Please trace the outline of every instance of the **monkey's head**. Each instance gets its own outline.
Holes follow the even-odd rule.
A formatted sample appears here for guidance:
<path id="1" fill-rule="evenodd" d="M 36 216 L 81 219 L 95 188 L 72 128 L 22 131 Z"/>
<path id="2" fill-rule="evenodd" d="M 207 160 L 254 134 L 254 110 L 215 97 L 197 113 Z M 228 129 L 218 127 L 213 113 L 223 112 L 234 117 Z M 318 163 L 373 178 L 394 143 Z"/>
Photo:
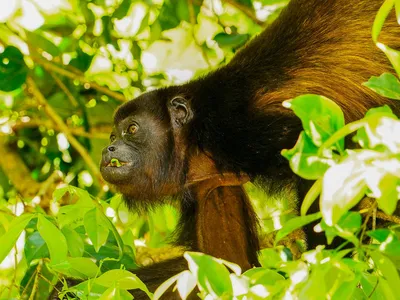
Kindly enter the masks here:
<path id="1" fill-rule="evenodd" d="M 160 200 L 167 196 L 178 194 L 182 189 L 185 182 L 185 175 L 187 167 L 187 149 L 186 132 L 193 115 L 188 100 L 173 87 L 146 93 L 139 97 L 120 106 L 115 113 L 113 130 L 110 136 L 110 144 L 103 149 L 100 169 L 104 179 L 116 187 L 125 197 L 129 206 L 134 207 L 141 207 L 154 203 L 154 200 Z"/>

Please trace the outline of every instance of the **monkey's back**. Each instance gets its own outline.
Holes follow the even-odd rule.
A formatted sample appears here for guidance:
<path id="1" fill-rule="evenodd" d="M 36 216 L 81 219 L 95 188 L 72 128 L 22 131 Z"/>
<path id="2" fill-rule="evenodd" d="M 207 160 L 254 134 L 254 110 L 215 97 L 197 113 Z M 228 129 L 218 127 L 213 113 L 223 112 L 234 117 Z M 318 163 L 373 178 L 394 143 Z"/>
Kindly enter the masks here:
<path id="1" fill-rule="evenodd" d="M 273 24 L 237 53 L 230 63 L 189 86 L 198 88 L 198 97 L 193 101 L 196 118 L 191 138 L 197 139 L 199 145 L 212 154 L 222 169 L 232 169 L 246 172 L 253 175 L 279 176 L 287 166 L 287 162 L 279 155 L 282 148 L 292 148 L 302 128 L 299 119 L 289 110 L 282 107 L 282 101 L 304 94 L 319 94 L 334 100 L 342 107 L 347 122 L 362 118 L 369 108 L 389 104 L 396 113 L 400 112 L 399 105 L 395 102 L 380 96 L 363 85 L 371 76 L 378 76 L 385 72 L 395 73 L 393 68 L 383 52 L 373 43 L 371 35 L 373 21 L 382 3 L 382 0 L 292 0 Z M 385 24 L 379 40 L 395 49 L 400 49 L 400 27 L 397 23 L 393 11 Z"/>

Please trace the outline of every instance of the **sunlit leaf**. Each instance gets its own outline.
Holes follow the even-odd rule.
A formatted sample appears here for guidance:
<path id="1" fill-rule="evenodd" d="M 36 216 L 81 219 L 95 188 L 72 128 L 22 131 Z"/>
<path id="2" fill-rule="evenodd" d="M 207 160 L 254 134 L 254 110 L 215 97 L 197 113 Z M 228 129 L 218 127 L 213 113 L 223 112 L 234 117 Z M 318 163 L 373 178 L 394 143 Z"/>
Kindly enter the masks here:
<path id="1" fill-rule="evenodd" d="M 57 264 L 62 262 L 66 260 L 67 258 L 68 249 L 67 242 L 64 236 L 60 230 L 51 222 L 47 218 L 40 213 L 38 216 L 38 221 L 37 228 L 40 234 L 45 241 L 49 250 L 50 254 L 51 262 L 53 264 Z"/>
<path id="2" fill-rule="evenodd" d="M 82 239 L 78 233 L 74 230 L 66 226 L 62 228 L 62 232 L 64 235 L 66 239 L 68 247 L 69 254 L 73 257 L 80 257 L 83 255 L 84 249 L 84 244 Z"/>
<path id="3" fill-rule="evenodd" d="M 340 219 L 336 225 L 332 226 L 328 226 L 323 220 L 321 223 L 321 227 L 325 232 L 328 244 L 332 243 L 334 237 L 338 236 L 343 238 L 351 242 L 358 247 L 359 241 L 355 233 L 360 229 L 362 222 L 362 218 L 359 212 L 346 212 Z"/>
<path id="4" fill-rule="evenodd" d="M 186 252 L 184 255 L 188 262 L 190 271 L 198 277 L 198 283 L 201 287 L 203 289 L 216 297 L 222 296 L 223 294 L 228 293 L 228 294 L 232 293 L 232 286 L 229 275 L 229 271 L 220 263 L 212 257 L 201 253 L 191 252 Z"/>
<path id="5" fill-rule="evenodd" d="M 325 173 L 328 168 L 334 164 L 333 158 L 331 159 L 317 156 L 318 151 L 318 147 L 316 147 L 310 138 L 302 131 L 295 145 L 292 149 L 286 149 L 282 150 L 282 154 L 285 158 L 289 160 L 290 166 L 293 171 L 298 175 L 305 179 L 314 180 L 320 178 Z"/>
<path id="6" fill-rule="evenodd" d="M 60 55 L 60 51 L 58 47 L 44 36 L 42 31 L 38 30 L 33 32 L 29 31 L 26 31 L 27 38 L 31 44 L 35 47 L 44 51 L 52 55 L 52 56 L 56 56 Z"/>
<path id="7" fill-rule="evenodd" d="M 394 0 L 385 0 L 384 4 L 381 6 L 375 18 L 372 29 L 372 38 L 375 43 L 377 42 L 378 38 L 386 19 L 392 9 L 394 4 Z"/>
<path id="8" fill-rule="evenodd" d="M 177 289 L 181 298 L 186 299 L 196 286 L 197 283 L 197 279 L 190 271 L 186 270 L 187 271 L 182 272 L 177 281 Z"/>
<path id="9" fill-rule="evenodd" d="M 400 241 L 397 235 L 392 231 L 388 229 L 375 229 L 377 230 L 369 231 L 367 232 L 368 236 L 369 236 L 380 242 L 379 250 L 386 254 L 390 256 L 400 256 Z"/>
<path id="10" fill-rule="evenodd" d="M 396 268 L 390 259 L 378 251 L 375 251 L 370 253 L 370 255 L 374 262 L 377 268 L 383 275 L 388 282 L 389 286 L 391 289 L 394 295 L 397 295 L 397 289 L 400 285 L 400 277 L 398 272 Z"/>
<path id="11" fill-rule="evenodd" d="M 68 258 L 68 262 L 70 263 L 71 267 L 72 268 L 80 272 L 85 275 L 86 278 L 92 278 L 96 276 L 99 272 L 99 269 L 97 265 L 89 258 L 85 257 L 76 257 L 72 258 Z"/>
<path id="12" fill-rule="evenodd" d="M 400 129 L 400 121 L 394 116 L 385 112 L 380 113 L 376 113 L 368 117 L 366 125 L 358 130 L 356 138 L 357 142 L 364 148 L 373 149 L 379 151 L 384 151 L 385 148 L 394 153 L 397 153 L 400 149 L 400 138 L 397 134 Z"/>
<path id="13" fill-rule="evenodd" d="M 275 244 L 276 244 L 282 239 L 295 230 L 304 226 L 321 218 L 321 213 L 319 212 L 317 213 L 311 214 L 309 215 L 296 217 L 291 219 L 287 222 L 284 225 L 278 232 L 276 235 L 275 240 Z"/>
<path id="14" fill-rule="evenodd" d="M 277 281 L 285 280 L 285 277 L 273 270 L 266 269 L 260 268 L 254 268 L 247 271 L 246 271 L 244 275 L 248 277 L 250 280 L 251 285 L 261 284 L 264 285 L 275 285 Z"/>
<path id="15" fill-rule="evenodd" d="M 17 241 L 18 238 L 31 219 L 33 218 L 33 214 L 23 214 L 12 221 L 7 232 L 1 236 L 0 237 L 1 244 L 0 251 L 0 263 L 1 263 L 10 251 Z"/>
<path id="16" fill-rule="evenodd" d="M 315 145 L 319 147 L 335 132 L 344 126 L 344 115 L 340 107 L 333 101 L 325 97 L 317 95 L 308 94 L 296 97 L 296 98 L 284 102 L 282 106 L 292 109 L 295 114 L 300 118 L 305 132 Z M 344 147 L 344 139 L 340 139 L 335 146 L 338 151 L 343 151 Z"/>
<path id="17" fill-rule="evenodd" d="M 391 48 L 390 47 L 378 42 L 377 45 L 380 49 L 384 52 L 391 63 L 393 67 L 396 71 L 397 75 L 400 75 L 400 52 Z"/>
<path id="18" fill-rule="evenodd" d="M 158 287 L 154 293 L 154 295 L 153 299 L 156 300 L 160 299 L 165 292 L 174 284 L 185 271 L 182 272 L 177 274 L 178 275 L 173 276 L 164 282 Z"/>
<path id="19" fill-rule="evenodd" d="M 94 280 L 95 283 L 106 287 L 111 287 L 115 286 L 121 289 L 127 290 L 132 289 L 136 289 L 138 288 L 145 292 L 149 295 L 151 295 L 147 288 L 141 280 L 135 275 L 128 271 L 120 269 L 115 269 L 106 272 Z"/>
<path id="20" fill-rule="evenodd" d="M 282 263 L 282 259 L 278 252 L 277 253 L 277 249 L 269 248 L 265 248 L 260 251 L 259 257 L 259 261 L 262 266 L 266 268 L 276 268 Z M 245 275 L 248 271 L 244 273 Z"/>
<path id="21" fill-rule="evenodd" d="M 376 158 L 376 153 L 372 151 L 368 151 L 364 150 L 363 152 L 356 152 L 350 155 L 340 163 L 330 168 L 325 174 L 323 179 L 322 190 L 320 198 L 320 208 L 325 222 L 330 226 L 337 223 L 340 218 L 351 208 L 358 203 L 365 194 L 367 187 L 365 181 L 365 173 L 368 167 L 364 160 Z"/>
<path id="22" fill-rule="evenodd" d="M 385 73 L 380 76 L 380 77 L 373 76 L 366 82 L 362 84 L 364 85 L 371 89 L 380 95 L 391 99 L 395 99 L 400 100 L 400 83 L 398 79 L 395 75 L 389 73 Z"/>
<path id="23" fill-rule="evenodd" d="M 93 209 L 87 212 L 84 217 L 84 223 L 85 229 L 97 253 L 101 246 L 106 242 L 109 232 L 109 230 L 103 220 L 97 208 L 93 208 Z"/>
<path id="24" fill-rule="evenodd" d="M 380 178 L 377 188 L 380 190 L 380 194 L 377 198 L 378 207 L 386 213 L 390 215 L 394 213 L 396 209 L 398 200 L 399 199 L 398 194 L 397 188 L 400 183 L 399 177 L 391 174 L 384 174 L 384 176 Z"/>

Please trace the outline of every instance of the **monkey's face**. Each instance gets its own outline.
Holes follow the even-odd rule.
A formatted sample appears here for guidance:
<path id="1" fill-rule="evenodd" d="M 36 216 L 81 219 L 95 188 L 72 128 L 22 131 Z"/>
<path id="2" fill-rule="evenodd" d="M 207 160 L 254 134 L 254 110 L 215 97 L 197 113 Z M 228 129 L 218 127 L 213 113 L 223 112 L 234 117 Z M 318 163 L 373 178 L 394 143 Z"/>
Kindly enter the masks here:
<path id="1" fill-rule="evenodd" d="M 179 136 L 174 116 L 170 115 L 169 108 L 163 103 L 159 101 L 154 101 L 151 92 L 133 101 L 128 102 L 120 107 L 115 114 L 114 128 L 110 136 L 110 144 L 103 149 L 100 170 L 104 179 L 115 186 L 125 197 L 129 206 L 137 206 L 142 204 L 135 202 L 147 202 L 161 199 L 167 196 L 176 194 L 180 191 L 184 183 L 184 154 L 181 148 L 181 144 L 177 143 Z M 176 113 L 181 117 L 182 109 L 178 107 Z M 175 126 L 170 123 L 175 122 Z"/>

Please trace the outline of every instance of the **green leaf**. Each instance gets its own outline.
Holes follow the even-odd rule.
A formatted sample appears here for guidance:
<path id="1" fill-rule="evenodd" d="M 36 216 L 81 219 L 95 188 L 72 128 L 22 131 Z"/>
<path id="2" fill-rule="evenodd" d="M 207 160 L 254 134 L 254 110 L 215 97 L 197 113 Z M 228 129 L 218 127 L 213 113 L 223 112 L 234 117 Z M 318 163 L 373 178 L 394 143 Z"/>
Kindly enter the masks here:
<path id="1" fill-rule="evenodd" d="M 377 45 L 385 54 L 391 63 L 393 67 L 396 71 L 397 75 L 399 75 L 400 77 L 400 52 L 391 48 L 390 47 L 378 42 Z"/>
<path id="2" fill-rule="evenodd" d="M 344 119 L 344 115 L 340 107 L 333 101 L 323 96 L 310 94 L 299 96 L 291 100 L 288 100 L 283 103 L 283 106 L 292 109 L 295 114 L 300 118 L 305 132 L 315 145 L 319 147 L 335 132 L 344 126 L 345 122 Z M 344 139 L 340 139 L 335 145 L 336 149 L 342 152 L 344 148 Z"/>
<path id="3" fill-rule="evenodd" d="M 365 294 L 368 299 L 375 300 L 388 300 L 388 299 L 392 300 L 396 299 L 390 290 L 387 289 L 387 281 L 385 281 L 385 279 L 380 276 L 375 275 L 371 275 L 364 272 L 361 277 L 360 282 L 361 287 Z"/>
<path id="4" fill-rule="evenodd" d="M 174 5 L 176 5 L 176 16 L 179 18 L 177 19 L 183 20 L 189 23 L 191 22 L 190 18 L 189 7 L 187 0 L 177 0 L 173 2 L 178 2 Z"/>
<path id="5" fill-rule="evenodd" d="M 215 297 L 220 297 L 224 294 L 231 294 L 233 290 L 232 285 L 230 279 L 229 272 L 225 266 L 216 259 L 210 256 L 201 253 L 191 252 L 186 252 L 184 256 L 188 262 L 190 271 L 197 276 L 198 280 L 198 284 L 208 293 Z"/>
<path id="6" fill-rule="evenodd" d="M 67 258 L 68 249 L 67 242 L 64 236 L 60 230 L 51 222 L 47 218 L 39 213 L 38 218 L 37 228 L 40 234 L 45 241 L 49 250 L 50 254 L 51 262 L 52 264 L 56 264 L 64 262 Z"/>
<path id="7" fill-rule="evenodd" d="M 264 286 L 267 285 L 274 285 L 279 281 L 285 280 L 284 276 L 283 276 L 275 271 L 267 269 L 261 268 L 254 268 L 245 272 L 244 275 L 248 277 L 250 280 L 251 285 L 255 285 L 260 284 Z"/>
<path id="8" fill-rule="evenodd" d="M 399 178 L 391 174 L 385 174 L 381 179 L 378 185 L 380 191 L 380 195 L 377 199 L 378 207 L 387 214 L 390 215 L 394 213 L 396 209 L 398 200 L 398 193 L 397 188 L 399 185 Z"/>
<path id="9" fill-rule="evenodd" d="M 399 257 L 400 255 L 400 241 L 396 234 L 390 230 L 388 229 L 375 229 L 377 230 L 369 231 L 368 230 L 367 235 L 371 237 L 380 242 L 379 250 L 388 255 L 392 257 Z"/>
<path id="10" fill-rule="evenodd" d="M 152 294 L 148 290 L 144 283 L 135 275 L 128 271 L 120 269 L 119 270 L 111 270 L 106 272 L 94 280 L 95 283 L 106 287 L 112 287 L 114 286 L 126 290 L 135 289 L 139 288 L 140 289 L 150 296 Z"/>
<path id="11" fill-rule="evenodd" d="M 113 44 L 113 40 L 111 34 L 111 32 L 113 28 L 113 24 L 110 16 L 104 16 L 101 18 L 103 30 L 99 40 L 101 43 L 101 45 Z M 117 50 L 118 50 L 118 45 L 116 46 Z"/>
<path id="12" fill-rule="evenodd" d="M 70 287 L 66 290 L 63 291 L 64 296 L 67 292 L 74 293 L 72 294 L 77 296 L 73 298 L 68 298 L 71 299 L 99 299 L 101 296 L 107 289 L 103 286 L 93 283 L 93 280 L 87 280 L 85 281 L 80 283 L 80 284 Z M 61 297 L 61 296 L 58 298 L 65 299 L 65 297 Z"/>
<path id="13" fill-rule="evenodd" d="M 400 2 L 399 0 L 395 0 L 395 8 L 397 23 L 400 24 Z"/>
<path id="14" fill-rule="evenodd" d="M 26 80 L 28 69 L 23 59 L 23 55 L 18 48 L 11 46 L 5 48 L 4 53 L 0 53 L 0 91 L 10 92 L 20 87 Z"/>
<path id="15" fill-rule="evenodd" d="M 386 97 L 392 99 L 400 100 L 400 83 L 398 79 L 395 75 L 389 73 L 385 73 L 380 76 L 380 77 L 373 76 L 366 82 L 362 85 L 366 86 L 380 95 L 384 97 Z"/>
<path id="16" fill-rule="evenodd" d="M 128 291 L 112 287 L 111 287 L 105 291 L 101 296 L 99 299 L 102 300 L 129 300 L 133 299 L 133 297 Z"/>
<path id="17" fill-rule="evenodd" d="M 300 213 L 301 211 L 301 215 L 306 215 L 306 214 L 308 210 L 318 197 L 320 195 L 322 188 L 322 179 L 324 178 L 318 178 L 320 179 L 316 180 L 305 196 L 303 202 L 302 200 L 301 208 Z"/>
<path id="18" fill-rule="evenodd" d="M 65 15 L 59 14 L 54 14 L 48 15 L 47 13 L 45 22 L 40 28 L 42 33 L 44 31 L 49 32 L 49 31 L 59 36 L 63 36 L 66 37 L 73 33 L 76 28 L 77 28 L 78 24 L 75 20 L 73 16 L 66 14 Z"/>
<path id="19" fill-rule="evenodd" d="M 266 268 L 276 268 L 282 263 L 282 259 L 276 249 L 272 248 L 265 248 L 260 251 L 259 257 L 259 261 L 262 266 Z M 244 273 L 245 275 L 248 271 Z"/>
<path id="20" fill-rule="evenodd" d="M 296 217 L 291 219 L 285 223 L 283 227 L 277 232 L 275 239 L 275 245 L 290 233 L 297 229 L 302 227 L 321 218 L 321 213 L 319 212 L 317 213 L 311 214 L 309 215 Z"/>
<path id="21" fill-rule="evenodd" d="M 372 29 L 372 38 L 375 43 L 377 43 L 378 37 L 381 31 L 387 17 L 392 9 L 394 4 L 394 0 L 386 0 L 382 6 L 380 8 L 375 18 Z"/>
<path id="22" fill-rule="evenodd" d="M 367 148 L 379 151 L 383 151 L 387 149 L 393 153 L 398 153 L 400 150 L 400 139 L 397 134 L 400 129 L 400 121 L 391 113 L 381 112 L 377 112 L 372 114 L 365 118 L 366 122 L 363 128 L 361 128 L 357 131 L 356 140 L 363 148 Z"/>
<path id="23" fill-rule="evenodd" d="M 83 72 L 87 71 L 90 66 L 94 56 L 86 53 L 79 47 L 76 49 L 77 57 L 71 60 L 69 64 L 70 65 L 82 71 Z"/>
<path id="24" fill-rule="evenodd" d="M 68 261 L 73 269 L 77 270 L 85 276 L 84 278 L 92 278 L 96 276 L 99 272 L 99 268 L 90 258 L 82 257 L 76 257 L 72 258 L 70 257 L 69 256 Z"/>
<path id="25" fill-rule="evenodd" d="M 364 161 L 375 156 L 375 152 L 371 151 L 363 150 L 363 152 L 355 152 L 351 154 L 344 160 L 340 163 L 328 169 L 324 176 L 322 186 L 322 190 L 320 198 L 320 208 L 325 222 L 330 226 L 337 223 L 342 216 L 351 208 L 359 202 L 365 194 L 367 187 L 364 178 L 367 167 Z"/>
<path id="26" fill-rule="evenodd" d="M 334 237 L 338 236 L 343 238 L 351 242 L 356 246 L 359 246 L 359 241 L 355 234 L 360 228 L 362 223 L 362 218 L 359 212 L 348 212 L 342 216 L 336 225 L 332 226 L 328 226 L 325 222 L 321 222 L 321 227 L 325 232 L 327 238 L 328 244 L 331 244 Z"/>
<path id="27" fill-rule="evenodd" d="M 248 39 L 249 39 L 250 35 L 246 34 L 236 34 L 218 33 L 214 38 L 214 40 L 218 43 L 219 47 L 223 48 L 224 47 L 229 47 L 235 49 L 236 49 L 245 44 Z"/>
<path id="28" fill-rule="evenodd" d="M 122 2 L 114 12 L 112 16 L 112 18 L 122 19 L 123 18 L 127 15 L 128 12 L 132 2 L 131 0 L 123 0 Z"/>
<path id="29" fill-rule="evenodd" d="M 54 191 L 53 196 L 54 201 L 60 201 L 63 196 L 68 192 L 69 194 L 78 196 L 79 199 L 76 204 L 82 207 L 92 208 L 95 206 L 92 200 L 92 198 L 90 194 L 85 190 L 72 186 L 68 185 L 70 186 L 63 187 L 58 189 Z"/>
<path id="30" fill-rule="evenodd" d="M 9 228 L 7 232 L 1 236 L 0 237 L 1 244 L 0 251 L 0 264 L 11 250 L 17 241 L 18 238 L 31 219 L 33 218 L 33 214 L 23 214 L 12 221 L 8 228 Z"/>
<path id="31" fill-rule="evenodd" d="M 99 299 L 100 300 L 109 300 L 113 299 L 120 300 L 121 298 L 119 293 L 120 289 L 114 287 L 110 287 L 103 293 Z"/>
<path id="32" fill-rule="evenodd" d="M 396 115 L 394 114 L 393 113 L 391 109 L 388 105 L 382 105 L 384 106 L 376 107 L 372 108 L 367 111 L 365 115 L 367 117 L 377 114 L 384 116 L 392 117 L 394 119 L 398 119 Z"/>
<path id="33" fill-rule="evenodd" d="M 285 158 L 289 160 L 290 166 L 295 173 L 303 178 L 311 180 L 315 180 L 321 177 L 331 165 L 335 164 L 334 163 L 333 159 L 331 159 L 317 156 L 318 151 L 318 147 L 316 147 L 310 138 L 302 131 L 295 145 L 292 149 L 284 149 L 281 153 Z"/>
<path id="34" fill-rule="evenodd" d="M 78 233 L 74 230 L 66 226 L 62 228 L 62 232 L 64 235 L 66 239 L 68 247 L 69 254 L 73 257 L 80 257 L 83 255 L 84 251 L 84 243 L 82 239 Z"/>
<path id="35" fill-rule="evenodd" d="M 42 31 L 38 30 L 33 32 L 27 31 L 26 30 L 26 35 L 28 40 L 31 45 L 48 53 L 54 57 L 59 56 L 61 53 L 58 47 L 55 45 L 45 37 L 44 36 Z"/>
<path id="36" fill-rule="evenodd" d="M 162 30 L 163 31 L 177 27 L 180 23 L 180 19 L 176 16 L 176 1 L 166 0 L 164 2 L 159 15 L 158 20 L 161 26 Z"/>
<path id="37" fill-rule="evenodd" d="M 97 253 L 101 246 L 105 244 L 108 236 L 109 230 L 103 220 L 101 216 L 101 212 L 97 208 L 93 208 L 93 209 L 87 212 L 84 217 L 84 223 L 85 229 Z"/>
<path id="38" fill-rule="evenodd" d="M 370 255 L 374 262 L 377 268 L 383 275 L 387 281 L 394 295 L 398 295 L 397 290 L 400 285 L 400 277 L 398 272 L 396 268 L 390 259 L 378 251 L 375 251 L 370 253 Z"/>
<path id="39" fill-rule="evenodd" d="M 38 231 L 36 231 L 30 235 L 29 236 L 26 241 L 24 248 L 25 257 L 28 263 L 28 264 L 33 260 L 35 259 L 49 257 L 49 251 L 47 246 L 44 240 L 40 235 Z"/>

